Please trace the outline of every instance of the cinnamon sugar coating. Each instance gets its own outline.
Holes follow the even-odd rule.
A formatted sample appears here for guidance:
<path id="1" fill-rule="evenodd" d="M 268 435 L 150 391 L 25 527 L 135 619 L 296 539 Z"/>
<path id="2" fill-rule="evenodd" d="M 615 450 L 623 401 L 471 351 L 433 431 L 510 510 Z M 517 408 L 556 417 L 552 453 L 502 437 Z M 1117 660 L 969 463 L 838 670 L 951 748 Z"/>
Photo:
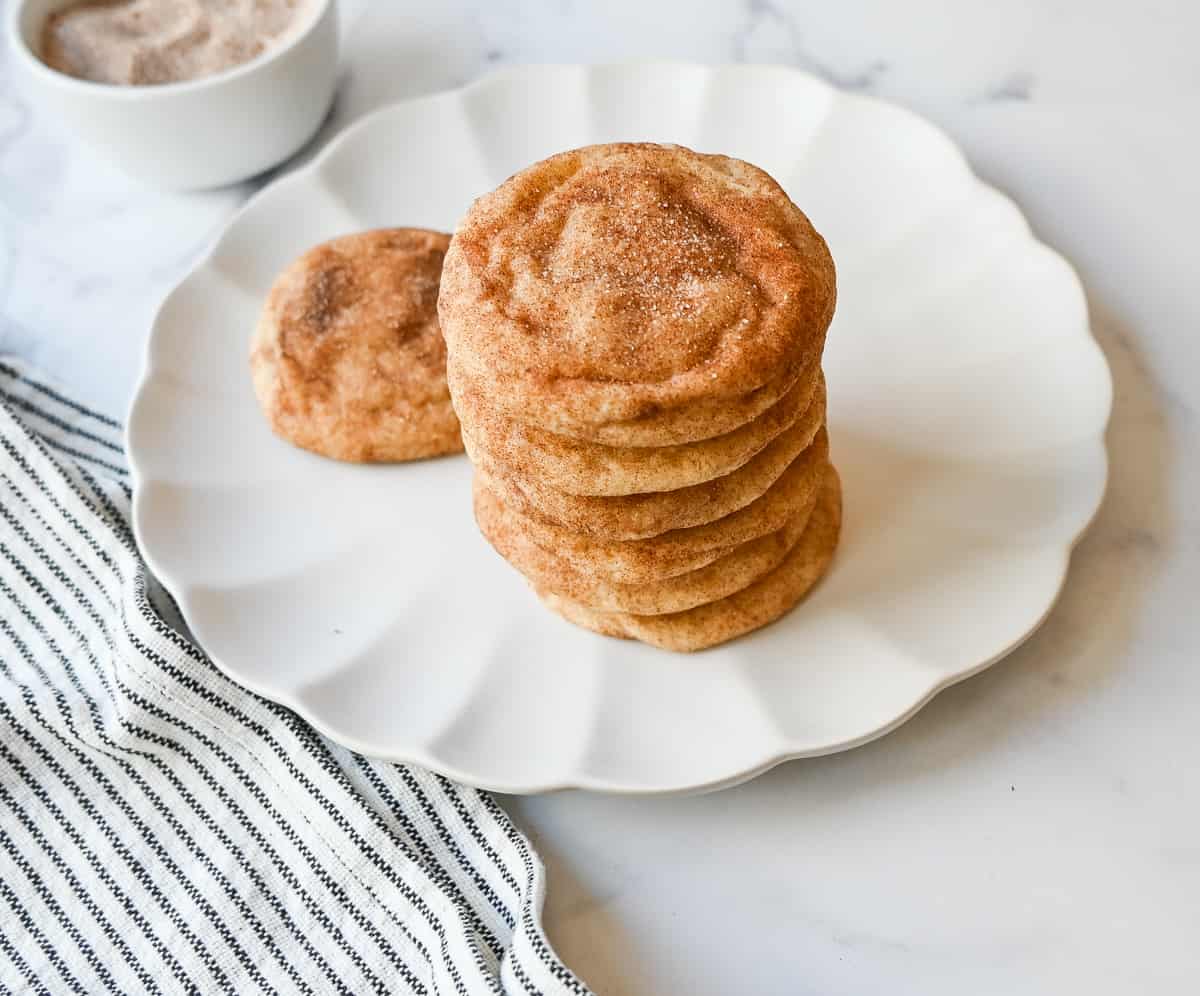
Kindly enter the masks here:
<path id="1" fill-rule="evenodd" d="M 446 352 L 436 311 L 440 275 L 449 235 L 417 229 L 384 229 L 340 237 L 310 249 L 283 271 L 269 293 L 251 345 L 251 366 L 256 395 L 274 432 L 298 446 L 332 458 L 355 462 L 400 461 L 462 451 L 461 436 L 446 382 Z"/>
<path id="2" fill-rule="evenodd" d="M 777 566 L 788 554 L 804 530 L 817 499 L 817 489 L 804 498 L 780 529 L 736 546 L 706 566 L 665 579 L 639 583 L 620 583 L 576 570 L 563 558 L 538 546 L 513 524 L 498 496 L 484 489 L 475 489 L 475 517 L 484 535 L 496 550 L 525 576 L 535 590 L 557 594 L 599 611 L 659 614 L 678 612 L 722 598 L 744 588 Z"/>
<path id="3" fill-rule="evenodd" d="M 840 481 L 832 466 L 826 466 L 826 478 L 803 533 L 779 565 L 743 589 L 725 597 L 680 612 L 653 615 L 600 611 L 548 591 L 538 593 L 544 603 L 569 621 L 605 635 L 635 639 L 664 649 L 679 652 L 692 652 L 715 646 L 777 621 L 800 602 L 829 569 L 840 536 L 842 521 L 842 497 Z"/>
<path id="4" fill-rule="evenodd" d="M 694 440 L 730 430 L 722 421 L 715 431 L 687 417 L 691 404 L 711 414 L 732 409 L 747 420 L 758 414 L 752 405 L 738 412 L 742 400 L 788 370 L 819 358 L 836 297 L 833 263 L 824 242 L 775 181 L 758 168 L 725 156 L 703 155 L 679 146 L 621 143 L 567 151 L 527 168 L 475 202 L 456 233 L 447 256 L 439 308 L 449 350 L 465 381 L 493 385 L 496 403 L 546 427 L 569 434 L 573 427 L 680 421 Z"/>
<path id="5" fill-rule="evenodd" d="M 741 467 L 799 420 L 809 408 L 816 393 L 817 381 L 798 382 L 783 398 L 753 420 L 728 433 L 691 443 L 657 447 L 612 447 L 574 439 L 506 416 L 490 407 L 488 396 L 462 388 L 454 364 L 448 368 L 448 379 L 464 429 L 480 447 L 528 477 L 535 477 L 562 491 L 575 495 L 614 496 L 673 491 L 699 484 L 730 473 Z"/>
<path id="6" fill-rule="evenodd" d="M 532 543 L 553 554 L 580 574 L 620 583 L 636 584 L 671 578 L 708 565 L 737 546 L 781 529 L 820 485 L 828 459 L 828 437 L 823 429 L 814 441 L 761 497 L 730 515 L 704 525 L 675 530 L 644 539 L 627 541 L 599 540 L 523 514 L 508 505 L 504 507 L 511 528 L 520 530 Z M 474 487 L 498 495 L 487 474 L 477 468 Z"/>
<path id="7" fill-rule="evenodd" d="M 696 485 L 672 491 L 616 496 L 577 496 L 553 488 L 537 476 L 522 472 L 497 460 L 486 448 L 478 446 L 464 431 L 464 443 L 472 462 L 482 469 L 505 503 L 526 514 L 603 540 L 634 540 L 712 522 L 738 511 L 765 493 L 803 450 L 810 445 L 825 422 L 825 389 L 823 379 L 803 415 L 751 460 L 733 472 Z"/>

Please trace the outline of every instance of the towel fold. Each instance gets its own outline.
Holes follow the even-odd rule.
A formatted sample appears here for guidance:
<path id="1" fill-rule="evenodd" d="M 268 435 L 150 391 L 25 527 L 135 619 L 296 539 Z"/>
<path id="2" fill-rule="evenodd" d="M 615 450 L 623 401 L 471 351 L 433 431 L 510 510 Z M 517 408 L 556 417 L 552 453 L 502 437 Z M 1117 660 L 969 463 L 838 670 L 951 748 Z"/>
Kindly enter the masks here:
<path id="1" fill-rule="evenodd" d="M 587 993 L 587 989 L 553 954 L 540 923 L 545 876 L 528 841 L 489 796 L 417 768 L 370 760 L 328 741 L 288 710 L 241 689 L 217 670 L 185 636 L 177 611 L 140 560 L 129 523 L 129 488 L 120 427 L 11 360 L 0 362 L 0 935 L 0 991 L 52 993 Z"/>

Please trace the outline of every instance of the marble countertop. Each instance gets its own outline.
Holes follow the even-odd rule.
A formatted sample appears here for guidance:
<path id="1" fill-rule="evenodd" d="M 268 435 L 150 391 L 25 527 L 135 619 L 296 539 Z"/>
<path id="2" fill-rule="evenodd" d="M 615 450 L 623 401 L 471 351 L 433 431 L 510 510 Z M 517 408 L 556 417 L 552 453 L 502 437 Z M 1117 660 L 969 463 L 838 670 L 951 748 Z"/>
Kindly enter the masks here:
<path id="1" fill-rule="evenodd" d="M 1096 333 L 1115 375 L 1110 490 L 1096 524 L 1077 550 L 1064 596 L 1041 632 L 1003 663 L 942 695 L 897 733 L 847 754 L 785 765 L 744 786 L 711 796 L 653 801 L 574 794 L 503 800 L 535 838 L 550 867 L 549 934 L 566 960 L 601 994 L 952 994 L 1193 992 L 1200 973 L 1200 718 L 1200 297 L 1195 293 L 1200 223 L 1200 61 L 1194 56 L 1200 6 L 1178 2 L 871 0 L 720 0 L 703 4 L 500 0 L 346 4 L 345 80 L 324 137 L 380 103 L 469 81 L 497 64 L 655 56 L 800 65 L 844 87 L 892 98 L 932 118 L 960 141 L 977 171 L 1021 203 L 1038 233 L 1077 264 L 1087 287 Z M 22 100 L 0 60 L 0 352 L 24 355 L 98 406 L 125 411 L 149 322 L 158 302 L 258 183 L 186 197 L 147 191 L 117 175 Z"/>

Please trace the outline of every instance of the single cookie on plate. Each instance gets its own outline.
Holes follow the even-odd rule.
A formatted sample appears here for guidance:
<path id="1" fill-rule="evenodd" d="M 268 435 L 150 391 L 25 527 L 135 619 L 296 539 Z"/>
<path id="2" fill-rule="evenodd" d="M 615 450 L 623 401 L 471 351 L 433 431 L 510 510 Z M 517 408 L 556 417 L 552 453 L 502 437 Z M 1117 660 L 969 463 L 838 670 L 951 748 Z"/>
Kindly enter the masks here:
<path id="1" fill-rule="evenodd" d="M 446 351 L 436 311 L 442 264 L 451 237 L 434 231 L 397 228 L 371 231 L 336 238 L 309 249 L 282 272 L 270 290 L 252 340 L 250 361 L 255 393 L 274 433 L 302 448 L 335 459 L 353 462 L 396 462 L 462 451 L 459 425 L 446 384 Z"/>

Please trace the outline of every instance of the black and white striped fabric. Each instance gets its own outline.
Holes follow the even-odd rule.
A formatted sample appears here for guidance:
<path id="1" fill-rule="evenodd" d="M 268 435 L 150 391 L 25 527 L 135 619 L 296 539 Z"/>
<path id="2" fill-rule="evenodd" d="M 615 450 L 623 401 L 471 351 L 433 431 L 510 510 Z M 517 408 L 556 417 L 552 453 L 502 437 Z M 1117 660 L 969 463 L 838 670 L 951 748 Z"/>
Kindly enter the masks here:
<path id="1" fill-rule="evenodd" d="M 145 571 L 128 524 L 129 493 L 119 424 L 83 407 L 12 361 L 0 362 L 0 881 L 0 993 L 359 993 L 588 993 L 550 950 L 540 923 L 545 876 L 536 854 L 492 798 L 424 771 L 365 759 L 325 740 L 290 712 L 231 684 L 180 632 L 172 606 Z"/>

